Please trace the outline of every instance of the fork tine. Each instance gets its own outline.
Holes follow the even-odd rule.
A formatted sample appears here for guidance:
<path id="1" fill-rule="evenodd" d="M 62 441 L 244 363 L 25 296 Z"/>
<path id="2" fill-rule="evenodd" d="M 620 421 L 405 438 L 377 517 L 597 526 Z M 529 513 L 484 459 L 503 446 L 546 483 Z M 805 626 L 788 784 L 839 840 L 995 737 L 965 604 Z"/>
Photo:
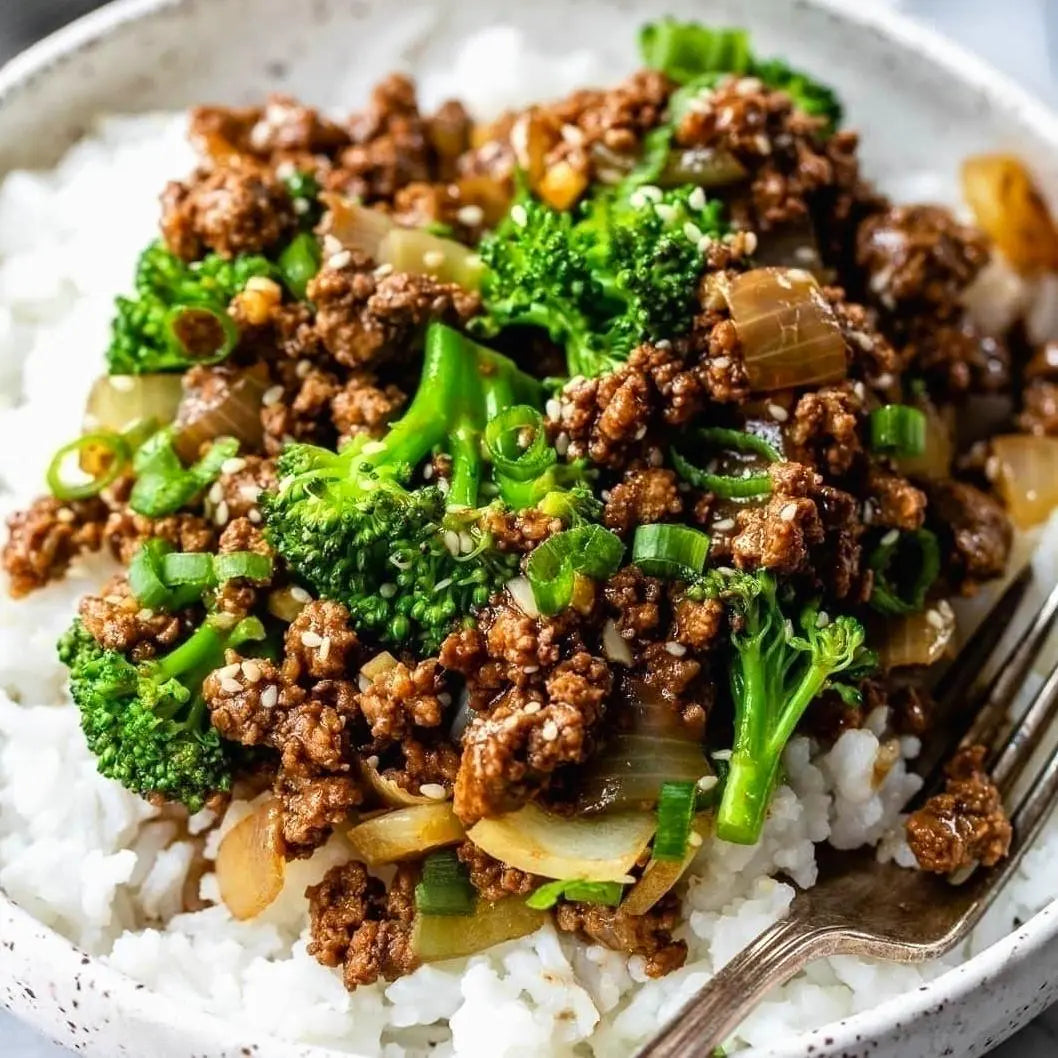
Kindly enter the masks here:
<path id="1" fill-rule="evenodd" d="M 1054 668 L 1019 723 L 999 752 L 991 770 L 993 781 L 1003 796 L 1008 797 L 1040 743 L 1040 739 L 1058 712 L 1058 668 Z"/>
<path id="2" fill-rule="evenodd" d="M 1018 807 L 1011 817 L 1011 821 L 1018 850 L 1022 850 L 1032 843 L 1058 799 L 1058 745 L 1056 745 L 1040 773 L 1022 799 Z"/>

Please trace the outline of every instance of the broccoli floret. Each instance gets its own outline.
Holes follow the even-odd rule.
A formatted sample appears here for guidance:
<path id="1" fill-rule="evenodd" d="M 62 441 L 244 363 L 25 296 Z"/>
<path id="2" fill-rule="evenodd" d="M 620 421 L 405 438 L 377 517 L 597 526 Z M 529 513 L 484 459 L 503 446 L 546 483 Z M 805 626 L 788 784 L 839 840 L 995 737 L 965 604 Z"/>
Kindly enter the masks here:
<path id="1" fill-rule="evenodd" d="M 499 550 L 482 526 L 482 507 L 505 485 L 496 478 L 486 481 L 484 433 L 487 423 L 507 408 L 542 403 L 542 386 L 506 359 L 446 327 L 435 324 L 427 332 L 423 373 L 418 390 L 406 412 L 379 441 L 359 437 L 338 453 L 302 443 L 288 446 L 279 456 L 279 491 L 262 497 L 267 534 L 273 546 L 322 596 L 344 602 L 358 627 L 390 645 L 413 643 L 429 652 L 436 650 L 453 623 L 481 605 L 516 572 L 518 556 Z M 584 473 L 540 467 L 539 489 L 527 488 L 511 506 L 525 506 L 546 499 L 557 505 L 556 493 L 573 486 L 566 478 Z M 447 453 L 453 464 L 448 484 L 411 484 L 416 469 L 435 449 Z M 570 504 L 580 510 L 590 505 L 580 494 L 571 492 Z"/>
<path id="2" fill-rule="evenodd" d="M 574 213 L 556 211 L 522 190 L 504 222 L 481 243 L 480 254 L 486 266 L 481 288 L 488 316 L 477 324 L 487 334 L 512 326 L 539 326 L 566 349 L 569 374 L 591 377 L 617 367 L 641 341 L 677 337 L 691 326 L 697 282 L 704 268 L 702 237 L 717 238 L 724 233 L 718 204 L 707 202 L 701 190 L 688 187 L 654 195 L 630 186 L 627 195 L 601 189 Z"/>
<path id="3" fill-rule="evenodd" d="M 826 688 L 834 689 L 850 702 L 859 698 L 855 682 L 875 666 L 875 656 L 866 647 L 863 626 L 851 616 L 826 617 L 815 602 L 800 609 L 797 629 L 784 610 L 791 605 L 780 597 L 774 576 L 764 570 L 753 574 L 713 570 L 691 593 L 723 598 L 733 616 L 730 682 L 735 716 L 733 753 L 716 821 L 716 832 L 721 839 L 745 845 L 757 842 L 779 771 L 782 752 L 808 705 Z"/>
<path id="4" fill-rule="evenodd" d="M 242 255 L 230 260 L 213 254 L 189 265 L 170 252 L 160 240 L 146 247 L 138 261 L 134 283 L 135 297 L 117 297 L 111 340 L 106 356 L 109 374 L 133 374 L 163 371 L 183 371 L 197 362 L 215 362 L 230 353 L 238 334 L 226 311 L 229 302 L 254 276 L 276 278 L 276 267 L 262 255 Z"/>
<path id="5" fill-rule="evenodd" d="M 644 26 L 640 33 L 640 50 L 645 65 L 661 70 L 677 83 L 691 89 L 693 94 L 714 86 L 719 78 L 731 74 L 756 77 L 767 87 L 783 91 L 790 95 L 795 107 L 810 115 L 826 119 L 828 131 L 832 132 L 842 121 L 842 106 L 834 90 L 790 66 L 782 59 L 759 60 L 753 52 L 748 34 L 743 29 L 713 28 L 694 22 L 681 22 L 670 17 Z"/>
<path id="6" fill-rule="evenodd" d="M 71 694 L 80 712 L 82 728 L 90 751 L 96 756 L 100 773 L 140 795 L 158 794 L 186 805 L 191 812 L 198 811 L 212 794 L 231 788 L 231 758 L 228 750 L 212 726 L 200 688 L 208 673 L 223 664 L 225 648 L 264 638 L 264 628 L 256 618 L 247 618 L 231 626 L 215 616 L 206 620 L 185 642 L 161 658 L 134 664 L 119 652 L 102 648 L 77 619 L 57 644 L 60 660 L 69 668 Z"/>

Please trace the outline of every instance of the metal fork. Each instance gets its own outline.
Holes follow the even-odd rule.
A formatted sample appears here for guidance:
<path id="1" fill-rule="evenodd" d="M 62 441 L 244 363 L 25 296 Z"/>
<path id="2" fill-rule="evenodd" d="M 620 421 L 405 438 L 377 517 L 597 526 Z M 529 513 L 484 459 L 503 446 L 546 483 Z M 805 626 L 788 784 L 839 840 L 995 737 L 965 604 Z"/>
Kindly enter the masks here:
<path id="1" fill-rule="evenodd" d="M 1044 648 L 1058 613 L 1058 586 L 1053 589 L 1039 609 L 1025 604 L 1031 568 L 1014 580 L 947 673 L 938 700 L 938 719 L 955 728 L 951 737 L 932 749 L 925 761 L 926 781 L 916 803 L 938 789 L 943 781 L 942 764 L 959 745 L 982 744 L 990 749 L 986 763 L 1009 811 L 1014 833 L 1009 856 L 993 869 L 965 870 L 951 880 L 875 861 L 873 850 L 849 851 L 821 850 L 819 882 L 796 896 L 787 915 L 736 956 L 684 1005 L 674 1019 L 640 1052 L 641 1058 L 708 1058 L 770 989 L 787 981 L 812 961 L 829 955 L 848 954 L 905 963 L 921 962 L 945 954 L 967 936 L 1012 873 L 1058 799 L 1058 746 L 1030 773 L 1027 765 L 1040 747 L 1040 738 L 1058 712 L 1058 665 L 1049 675 L 1020 718 L 1010 719 L 1012 704 Z M 1019 631 L 1011 648 L 1005 645 L 1012 628 Z"/>

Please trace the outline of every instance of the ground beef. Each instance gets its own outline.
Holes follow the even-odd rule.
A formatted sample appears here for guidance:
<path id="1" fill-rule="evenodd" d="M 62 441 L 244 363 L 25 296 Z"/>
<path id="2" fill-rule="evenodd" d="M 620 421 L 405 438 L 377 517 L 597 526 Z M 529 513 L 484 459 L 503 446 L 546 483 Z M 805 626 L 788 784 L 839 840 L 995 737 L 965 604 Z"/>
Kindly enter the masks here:
<path id="1" fill-rule="evenodd" d="M 664 586 L 660 579 L 646 575 L 634 564 L 619 570 L 608 579 L 603 590 L 603 596 L 612 618 L 621 637 L 630 641 L 652 637 L 658 630 L 662 620 L 662 607 L 664 600 Z"/>
<path id="2" fill-rule="evenodd" d="M 282 668 L 284 679 L 294 683 L 305 677 L 312 679 L 339 679 L 352 677 L 360 664 L 360 644 L 352 625 L 348 610 L 340 603 L 328 600 L 314 600 L 307 603 L 288 627 L 285 636 L 285 655 Z"/>
<path id="3" fill-rule="evenodd" d="M 968 393 L 995 393 L 1008 389 L 1010 382 L 1010 352 L 1002 339 L 983 334 L 967 319 L 950 322 L 937 322 L 930 318 L 925 318 L 911 327 L 902 355 L 912 371 L 925 379 L 932 393 L 945 397 L 953 397 Z"/>
<path id="4" fill-rule="evenodd" d="M 866 601 L 870 596 L 873 580 L 873 572 L 863 569 L 861 539 L 865 530 L 860 514 L 862 506 L 853 495 L 835 487 L 826 485 L 818 490 L 814 497 L 823 527 L 824 537 L 822 544 L 814 548 L 812 558 L 817 584 L 825 589 L 836 600 Z"/>
<path id="5" fill-rule="evenodd" d="M 493 505 L 484 510 L 480 524 L 481 529 L 490 535 L 496 547 L 502 551 L 524 554 L 530 552 L 540 543 L 564 528 L 562 519 L 549 515 L 535 507 L 516 511 Z"/>
<path id="6" fill-rule="evenodd" d="M 216 527 L 198 514 L 180 513 L 153 519 L 136 513 L 126 506 L 111 512 L 103 529 L 104 540 L 112 553 L 124 566 L 128 564 L 144 542 L 150 539 L 163 539 L 173 546 L 174 550 L 189 552 L 214 551 L 216 546 Z"/>
<path id="7" fill-rule="evenodd" d="M 645 971 L 649 977 L 660 977 L 682 966 L 687 957 L 687 945 L 685 941 L 673 939 L 672 932 L 680 922 L 679 899 L 672 893 L 668 893 L 652 908 L 643 915 L 631 915 L 621 909 L 594 904 L 560 902 L 555 909 L 554 919 L 557 927 L 564 932 L 575 933 L 589 942 L 595 942 L 616 951 L 643 957 Z"/>
<path id="8" fill-rule="evenodd" d="M 950 480 L 932 483 L 929 487 L 930 512 L 942 537 L 942 555 L 946 556 L 950 578 L 968 589 L 974 583 L 1002 575 L 1005 570 L 1013 539 L 1012 527 L 1004 508 L 996 498 L 976 487 L 959 481 Z"/>
<path id="9" fill-rule="evenodd" d="M 822 292 L 833 309 L 845 340 L 851 375 L 864 381 L 887 402 L 897 401 L 900 397 L 899 376 L 904 366 L 902 356 L 878 327 L 877 311 L 847 299 L 845 290 L 839 287 L 824 287 Z"/>
<path id="10" fill-rule="evenodd" d="M 391 383 L 379 385 L 376 377 L 369 372 L 352 372 L 333 396 L 330 403 L 332 421 L 337 432 L 339 445 L 352 438 L 361 435 L 380 437 L 384 434 L 387 424 L 397 417 L 407 401 L 407 396 L 402 389 Z"/>
<path id="11" fill-rule="evenodd" d="M 260 414 L 264 435 L 264 447 L 269 456 L 277 457 L 287 443 L 298 442 L 334 447 L 336 443 L 336 433 L 332 425 L 330 413 L 332 403 L 340 389 L 337 374 L 310 365 L 306 371 L 292 365 L 294 369 L 280 372 L 285 376 L 274 391 L 275 397 L 262 404 Z"/>
<path id="12" fill-rule="evenodd" d="M 274 792 L 279 801 L 281 813 L 280 831 L 287 859 L 306 858 L 327 841 L 333 829 L 349 822 L 351 813 L 363 800 L 362 793 L 353 777 L 341 775 L 303 775 L 281 772 L 275 783 Z"/>
<path id="13" fill-rule="evenodd" d="M 866 410 L 862 399 L 852 385 L 842 384 L 835 386 L 826 386 L 817 391 L 807 393 L 800 397 L 785 433 L 788 446 L 787 454 L 793 460 L 813 467 L 826 476 L 840 478 L 850 470 L 863 453 L 862 431 L 866 418 Z"/>
<path id="14" fill-rule="evenodd" d="M 460 763 L 460 751 L 448 740 L 447 732 L 442 729 L 423 729 L 396 742 L 388 741 L 369 742 L 359 747 L 361 755 L 368 758 L 377 757 L 379 773 L 411 794 L 420 795 L 423 786 L 442 787 L 447 793 L 453 789 Z"/>
<path id="15" fill-rule="evenodd" d="M 258 504 L 262 492 L 276 490 L 278 481 L 274 459 L 249 455 L 227 461 L 217 481 L 207 494 L 207 501 L 213 514 L 221 514 L 224 522 L 246 519 L 253 525 L 259 525 L 263 520 Z M 238 551 L 244 548 L 231 548 Z"/>
<path id="16" fill-rule="evenodd" d="M 380 978 L 390 981 L 412 972 L 419 965 L 411 946 L 411 929 L 415 915 L 414 889 L 418 876 L 418 867 L 400 864 L 388 891 L 382 881 L 370 875 L 362 862 L 353 861 L 330 869 L 319 884 L 306 890 L 309 903 L 310 939 L 306 950 L 326 967 L 343 967 L 343 981 L 350 991 L 362 984 L 372 984 Z"/>
<path id="17" fill-rule="evenodd" d="M 867 478 L 867 488 L 871 510 L 871 524 L 908 531 L 920 529 L 925 521 L 927 501 L 926 495 L 903 477 L 878 467 L 872 467 Z"/>
<path id="18" fill-rule="evenodd" d="M 1041 436 L 1058 436 L 1058 382 L 1043 378 L 1035 378 L 1028 381 L 1023 394 L 1023 408 L 1018 419 L 1019 428 L 1023 431 Z"/>
<path id="19" fill-rule="evenodd" d="M 717 599 L 707 599 L 700 601 L 684 597 L 677 600 L 674 607 L 673 641 L 683 646 L 696 650 L 704 650 L 709 648 L 721 633 L 725 611 L 723 604 Z"/>
<path id="20" fill-rule="evenodd" d="M 64 575 L 71 562 L 81 553 L 100 550 L 103 539 L 103 527 L 109 511 L 106 505 L 99 499 L 65 502 L 51 496 L 41 496 L 27 508 L 16 512 L 7 518 L 8 537 L 3 546 L 2 565 L 9 578 L 9 593 L 17 599 Z"/>
<path id="21" fill-rule="evenodd" d="M 925 311 L 947 317 L 960 313 L 958 305 L 961 294 L 988 260 L 988 243 L 977 229 L 957 222 L 950 211 L 940 206 L 917 205 L 913 206 L 894 206 L 864 219 L 857 234 L 857 264 L 863 269 L 869 293 L 887 309 L 907 314 Z"/>
<path id="22" fill-rule="evenodd" d="M 947 778 L 944 792 L 931 797 L 922 808 L 911 814 L 906 824 L 908 842 L 921 868 L 928 871 L 946 874 L 977 862 L 987 867 L 996 864 L 1008 854 L 1012 831 L 998 791 L 983 768 L 986 751 L 981 745 L 963 748 L 946 767 Z"/>
<path id="23" fill-rule="evenodd" d="M 333 255 L 309 284 L 308 295 L 317 308 L 316 325 L 323 344 L 341 365 L 354 369 L 383 360 L 399 351 L 404 351 L 417 340 L 428 323 L 439 321 L 459 326 L 479 310 L 479 297 L 454 284 L 441 282 L 429 276 L 375 271 L 367 259 L 358 256 L 350 258 L 348 251 Z"/>
<path id="24" fill-rule="evenodd" d="M 378 675 L 360 695 L 359 708 L 370 729 L 371 738 L 390 741 L 400 740 L 407 736 L 414 727 L 437 727 L 445 716 L 446 706 L 441 696 L 450 703 L 450 697 L 445 690 L 444 676 L 436 659 L 427 659 L 410 668 L 401 661 Z"/>
<path id="25" fill-rule="evenodd" d="M 290 238 L 296 229 L 297 219 L 292 200 L 281 182 L 267 169 L 251 165 L 237 165 L 197 171 L 188 183 L 171 181 L 162 196 L 162 232 L 170 251 L 186 261 L 198 260 L 209 250 L 230 258 L 243 253 L 265 253 Z"/>
<path id="26" fill-rule="evenodd" d="M 515 868 L 494 859 L 470 841 L 465 841 L 457 849 L 458 858 L 466 867 L 472 885 L 486 901 L 495 902 L 509 896 L 526 896 L 543 883 L 543 879 Z"/>
<path id="27" fill-rule="evenodd" d="M 683 498 L 678 488 L 678 479 L 674 471 L 660 468 L 645 468 L 635 467 L 626 471 L 621 481 L 612 488 L 604 510 L 603 521 L 608 528 L 626 535 L 636 526 L 666 521 L 681 514 L 684 506 Z"/>
<path id="28" fill-rule="evenodd" d="M 128 655 L 134 661 L 144 660 L 171 649 L 189 625 L 184 615 L 159 612 L 143 607 L 132 594 L 125 574 L 118 574 L 111 578 L 98 594 L 88 594 L 81 599 L 78 611 L 85 628 L 102 647 Z"/>

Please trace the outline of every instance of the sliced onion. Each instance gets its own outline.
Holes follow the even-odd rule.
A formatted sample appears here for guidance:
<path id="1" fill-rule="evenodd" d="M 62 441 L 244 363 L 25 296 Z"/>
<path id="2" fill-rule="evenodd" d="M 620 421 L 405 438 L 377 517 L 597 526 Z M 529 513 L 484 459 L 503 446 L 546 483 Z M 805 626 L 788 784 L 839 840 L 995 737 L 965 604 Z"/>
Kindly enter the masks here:
<path id="1" fill-rule="evenodd" d="M 365 761 L 361 761 L 359 768 L 362 779 L 382 803 L 391 807 L 404 807 L 418 805 L 434 805 L 438 803 L 438 799 L 412 793 L 400 786 L 397 782 L 382 775 L 375 766 Z"/>
<path id="2" fill-rule="evenodd" d="M 685 149 L 676 149 L 670 152 L 658 182 L 661 187 L 674 187 L 691 184 L 707 189 L 730 186 L 741 182 L 748 176 L 748 171 L 730 151 L 704 147 Z"/>
<path id="3" fill-rule="evenodd" d="M 934 404 L 924 403 L 917 406 L 926 416 L 924 451 L 918 456 L 899 456 L 894 461 L 901 473 L 910 478 L 932 481 L 944 480 L 950 477 L 951 466 L 955 450 L 952 428 Z"/>
<path id="4" fill-rule="evenodd" d="M 929 666 L 941 659 L 952 645 L 957 628 L 955 612 L 947 601 L 943 600 L 932 605 L 922 612 L 889 619 L 884 623 L 882 636 L 876 641 L 880 664 L 885 669 L 913 666 Z"/>
<path id="5" fill-rule="evenodd" d="M 381 651 L 366 662 L 360 669 L 360 675 L 372 682 L 393 669 L 400 663 L 389 651 Z"/>
<path id="6" fill-rule="evenodd" d="M 811 274 L 801 269 L 757 268 L 730 278 L 721 287 L 740 340 L 747 377 L 753 391 L 765 391 L 835 382 L 847 376 L 846 345 L 837 317 Z"/>
<path id="7" fill-rule="evenodd" d="M 529 580 L 523 576 L 513 578 L 506 583 L 507 590 L 516 606 L 527 616 L 534 619 L 541 616 Z"/>
<path id="8" fill-rule="evenodd" d="M 267 609 L 271 615 L 289 624 L 295 620 L 304 608 L 308 600 L 307 594 L 301 589 L 288 586 L 270 592 L 267 599 Z"/>
<path id="9" fill-rule="evenodd" d="M 622 900 L 621 909 L 631 915 L 643 915 L 653 907 L 665 894 L 671 890 L 685 873 L 697 855 L 711 826 L 712 815 L 703 813 L 695 818 L 687 851 L 682 860 L 650 860 L 639 879 Z"/>
<path id="10" fill-rule="evenodd" d="M 416 805 L 395 810 L 358 824 L 349 832 L 348 837 L 356 856 L 371 867 L 419 856 L 433 849 L 457 843 L 464 838 L 464 828 L 455 815 L 449 802 L 436 802 L 426 805 Z"/>
<path id="11" fill-rule="evenodd" d="M 759 235 L 757 247 L 753 254 L 754 263 L 760 266 L 801 269 L 809 272 L 816 278 L 822 280 L 826 271 L 823 263 L 816 232 L 811 218 L 806 216 L 787 222 L 779 227 Z"/>
<path id="12" fill-rule="evenodd" d="M 547 168 L 534 190 L 540 199 L 557 211 L 566 211 L 571 209 L 587 189 L 590 180 L 585 170 L 575 168 L 566 161 L 560 161 Z"/>
<path id="13" fill-rule="evenodd" d="M 416 915 L 411 942 L 414 953 L 425 963 L 467 956 L 492 947 L 497 944 L 529 935 L 544 925 L 549 916 L 547 912 L 530 909 L 521 897 L 515 896 L 490 904 L 480 900 L 473 916 Z"/>
<path id="14" fill-rule="evenodd" d="M 483 267 L 480 258 L 473 250 L 454 240 L 435 235 L 422 229 L 402 227 L 380 211 L 359 205 L 339 195 L 325 194 L 321 196 L 330 208 L 324 230 L 339 241 L 345 248 L 366 254 L 380 265 L 389 265 L 398 272 L 433 276 L 445 282 L 458 283 L 468 289 L 476 289 L 480 283 Z"/>
<path id="15" fill-rule="evenodd" d="M 176 415 L 182 394 L 182 383 L 180 374 L 158 373 L 137 375 L 110 375 L 99 378 L 93 385 L 86 404 L 84 426 L 87 432 L 106 430 L 121 433 L 138 422 L 152 421 L 161 427 L 171 423 Z"/>
<path id="16" fill-rule="evenodd" d="M 978 224 L 1013 267 L 1023 275 L 1058 269 L 1058 231 L 1047 204 L 1027 169 L 1020 159 L 1011 155 L 991 154 L 968 158 L 962 165 L 962 190 Z"/>
<path id="17" fill-rule="evenodd" d="M 1028 529 L 1046 520 L 1053 509 L 1058 506 L 1058 438 L 1016 434 L 995 437 L 992 442 L 993 461 L 990 467 L 996 486 L 1015 525 L 1022 529 Z"/>
<path id="18" fill-rule="evenodd" d="M 214 367 L 204 387 L 185 390 L 176 415 L 174 443 L 178 453 L 185 462 L 192 463 L 198 459 L 204 444 L 219 437 L 234 437 L 249 451 L 260 449 L 263 438 L 263 428 L 260 415 L 263 395 L 272 386 L 268 368 L 260 362 L 248 368 Z"/>
<path id="19" fill-rule="evenodd" d="M 516 812 L 479 822 L 466 834 L 472 842 L 492 857 L 517 869 L 555 879 L 578 879 L 588 881 L 624 881 L 648 844 L 655 830 L 656 819 L 653 813 L 631 811 L 606 813 L 588 818 L 566 818 L 553 815 L 530 803 Z"/>
<path id="20" fill-rule="evenodd" d="M 628 721 L 627 729 L 617 731 L 602 750 L 583 771 L 578 791 L 578 807 L 586 813 L 615 809 L 651 809 L 656 803 L 662 783 L 670 781 L 696 781 L 712 773 L 699 741 L 684 729 L 668 703 L 642 681 L 628 681 L 623 690 L 624 706 L 616 705 L 610 715 L 615 722 Z"/>
<path id="21" fill-rule="evenodd" d="M 225 835 L 219 847 L 216 860 L 216 875 L 221 898 L 236 920 L 252 919 L 262 912 L 277 898 L 283 887 L 285 866 L 279 805 L 269 798 Z"/>

